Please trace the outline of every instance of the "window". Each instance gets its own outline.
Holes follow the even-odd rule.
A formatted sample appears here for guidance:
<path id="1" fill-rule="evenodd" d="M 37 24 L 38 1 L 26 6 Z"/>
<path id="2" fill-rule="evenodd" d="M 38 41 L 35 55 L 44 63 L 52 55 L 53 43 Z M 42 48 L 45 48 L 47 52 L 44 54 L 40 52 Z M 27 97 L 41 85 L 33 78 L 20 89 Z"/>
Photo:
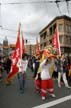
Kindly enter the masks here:
<path id="1" fill-rule="evenodd" d="M 43 40 L 43 35 L 40 35 L 40 39 Z"/>
<path id="2" fill-rule="evenodd" d="M 70 32 L 71 30 L 71 25 L 70 27 Z"/>
<path id="3" fill-rule="evenodd" d="M 43 45 L 42 44 L 41 45 L 40 44 L 41 50 Z"/>
<path id="4" fill-rule="evenodd" d="M 55 33 L 56 25 L 55 23 L 53 26 L 53 33 Z"/>
<path id="5" fill-rule="evenodd" d="M 68 42 L 71 46 L 71 37 L 69 36 L 68 41 L 70 42 Z"/>
<path id="6" fill-rule="evenodd" d="M 71 36 L 70 38 L 70 44 L 71 42 Z"/>
<path id="7" fill-rule="evenodd" d="M 61 49 L 61 53 L 64 53 L 64 48 L 63 47 L 59 48 Z"/>
<path id="8" fill-rule="evenodd" d="M 49 30 L 50 32 L 50 36 L 52 36 L 52 26 Z"/>
<path id="9" fill-rule="evenodd" d="M 69 32 L 71 32 L 71 26 L 69 24 Z"/>
<path id="10" fill-rule="evenodd" d="M 69 25 L 66 24 L 65 27 L 65 31 L 68 32 L 69 32 Z"/>
<path id="11" fill-rule="evenodd" d="M 60 23 L 58 28 L 60 33 L 61 32 L 63 31 L 63 25 L 61 24 Z"/>
<path id="12" fill-rule="evenodd" d="M 65 41 L 66 44 L 68 40 L 68 36 L 66 36 Z"/>
<path id="13" fill-rule="evenodd" d="M 71 50 L 67 47 L 64 48 L 65 53 L 69 53 L 70 51 Z"/>
<path id="14" fill-rule="evenodd" d="M 62 34 L 61 36 L 60 34 L 59 39 L 60 44 L 62 44 L 63 43 L 62 38 Z"/>
<path id="15" fill-rule="evenodd" d="M 46 39 L 47 32 L 44 32 L 44 39 Z"/>
<path id="16" fill-rule="evenodd" d="M 71 44 L 71 37 L 70 36 L 66 36 L 66 40 L 65 43 L 69 45 Z"/>
<path id="17" fill-rule="evenodd" d="M 67 32 L 67 24 L 65 27 L 65 31 Z"/>
<path id="18" fill-rule="evenodd" d="M 46 45 L 46 41 L 44 44 L 44 48 Z"/>

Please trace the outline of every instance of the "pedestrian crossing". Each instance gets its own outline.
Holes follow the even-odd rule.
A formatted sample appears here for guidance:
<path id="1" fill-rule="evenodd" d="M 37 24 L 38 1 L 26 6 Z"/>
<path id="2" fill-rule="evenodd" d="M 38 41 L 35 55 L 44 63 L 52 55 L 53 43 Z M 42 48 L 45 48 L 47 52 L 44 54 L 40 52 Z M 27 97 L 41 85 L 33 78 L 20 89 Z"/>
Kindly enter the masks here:
<path id="1" fill-rule="evenodd" d="M 49 108 L 55 105 L 65 102 L 69 100 L 71 100 L 71 95 L 68 96 L 64 97 L 63 97 L 59 99 L 57 99 L 53 101 L 46 103 L 38 106 L 32 107 L 35 108 Z"/>

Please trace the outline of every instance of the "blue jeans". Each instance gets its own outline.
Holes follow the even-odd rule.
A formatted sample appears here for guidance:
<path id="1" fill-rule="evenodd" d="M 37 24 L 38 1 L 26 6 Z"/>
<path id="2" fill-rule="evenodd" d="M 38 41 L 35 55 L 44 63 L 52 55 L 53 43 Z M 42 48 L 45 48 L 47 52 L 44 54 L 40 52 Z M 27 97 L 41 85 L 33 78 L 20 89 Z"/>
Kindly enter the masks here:
<path id="1" fill-rule="evenodd" d="M 23 93 L 24 92 L 25 80 L 25 72 L 23 75 L 22 72 L 19 72 L 17 76 L 18 76 L 19 86 L 20 92 Z"/>

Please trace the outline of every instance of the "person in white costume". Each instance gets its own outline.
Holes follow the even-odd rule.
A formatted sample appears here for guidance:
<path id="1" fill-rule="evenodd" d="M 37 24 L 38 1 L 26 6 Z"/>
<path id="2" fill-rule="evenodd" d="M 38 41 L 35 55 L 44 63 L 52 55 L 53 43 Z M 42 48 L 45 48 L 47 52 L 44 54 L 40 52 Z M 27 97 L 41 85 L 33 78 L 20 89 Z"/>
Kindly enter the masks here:
<path id="1" fill-rule="evenodd" d="M 48 89 L 49 94 L 53 97 L 55 97 L 54 91 L 54 87 L 53 82 L 50 71 L 50 69 L 52 66 L 54 62 L 53 58 L 45 58 L 40 64 L 41 69 L 42 67 L 41 76 L 41 92 L 42 100 L 45 100 L 47 91 Z"/>

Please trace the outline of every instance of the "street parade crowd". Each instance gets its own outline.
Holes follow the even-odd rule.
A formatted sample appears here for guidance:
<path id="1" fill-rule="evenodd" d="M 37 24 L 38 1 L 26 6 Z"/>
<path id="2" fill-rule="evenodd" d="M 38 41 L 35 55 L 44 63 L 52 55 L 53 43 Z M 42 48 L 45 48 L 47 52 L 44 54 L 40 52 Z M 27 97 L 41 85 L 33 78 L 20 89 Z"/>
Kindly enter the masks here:
<path id="1" fill-rule="evenodd" d="M 22 57 L 22 59 L 19 59 L 17 64 L 18 70 L 17 76 L 19 85 L 19 90 L 22 95 L 25 91 L 24 88 L 25 90 L 25 86 L 26 74 L 27 68 L 30 68 L 33 73 L 33 77 L 32 75 L 34 81 L 36 92 L 39 92 L 37 93 L 42 95 L 41 96 L 42 100 L 45 100 L 46 98 L 47 92 L 48 90 L 48 94 L 49 93 L 51 97 L 56 97 L 55 93 L 54 92 L 54 80 L 52 79 L 56 79 L 58 84 L 58 87 L 61 88 L 62 84 L 62 82 L 65 86 L 65 88 L 69 88 L 70 90 L 71 86 L 70 88 L 71 80 L 71 58 L 67 56 L 63 55 L 65 54 L 58 55 L 54 55 L 51 53 L 46 53 L 48 52 L 44 49 L 44 51 L 40 52 L 42 53 L 35 55 L 37 56 L 28 56 L 27 54 L 23 54 Z M 3 75 L 6 71 L 7 76 L 9 74 L 11 67 L 11 62 L 12 64 L 11 57 L 12 56 L 6 56 L 2 58 L 0 58 L 0 84 L 3 79 Z M 11 80 L 8 84 L 7 82 L 6 85 L 11 85 L 12 87 Z"/>

